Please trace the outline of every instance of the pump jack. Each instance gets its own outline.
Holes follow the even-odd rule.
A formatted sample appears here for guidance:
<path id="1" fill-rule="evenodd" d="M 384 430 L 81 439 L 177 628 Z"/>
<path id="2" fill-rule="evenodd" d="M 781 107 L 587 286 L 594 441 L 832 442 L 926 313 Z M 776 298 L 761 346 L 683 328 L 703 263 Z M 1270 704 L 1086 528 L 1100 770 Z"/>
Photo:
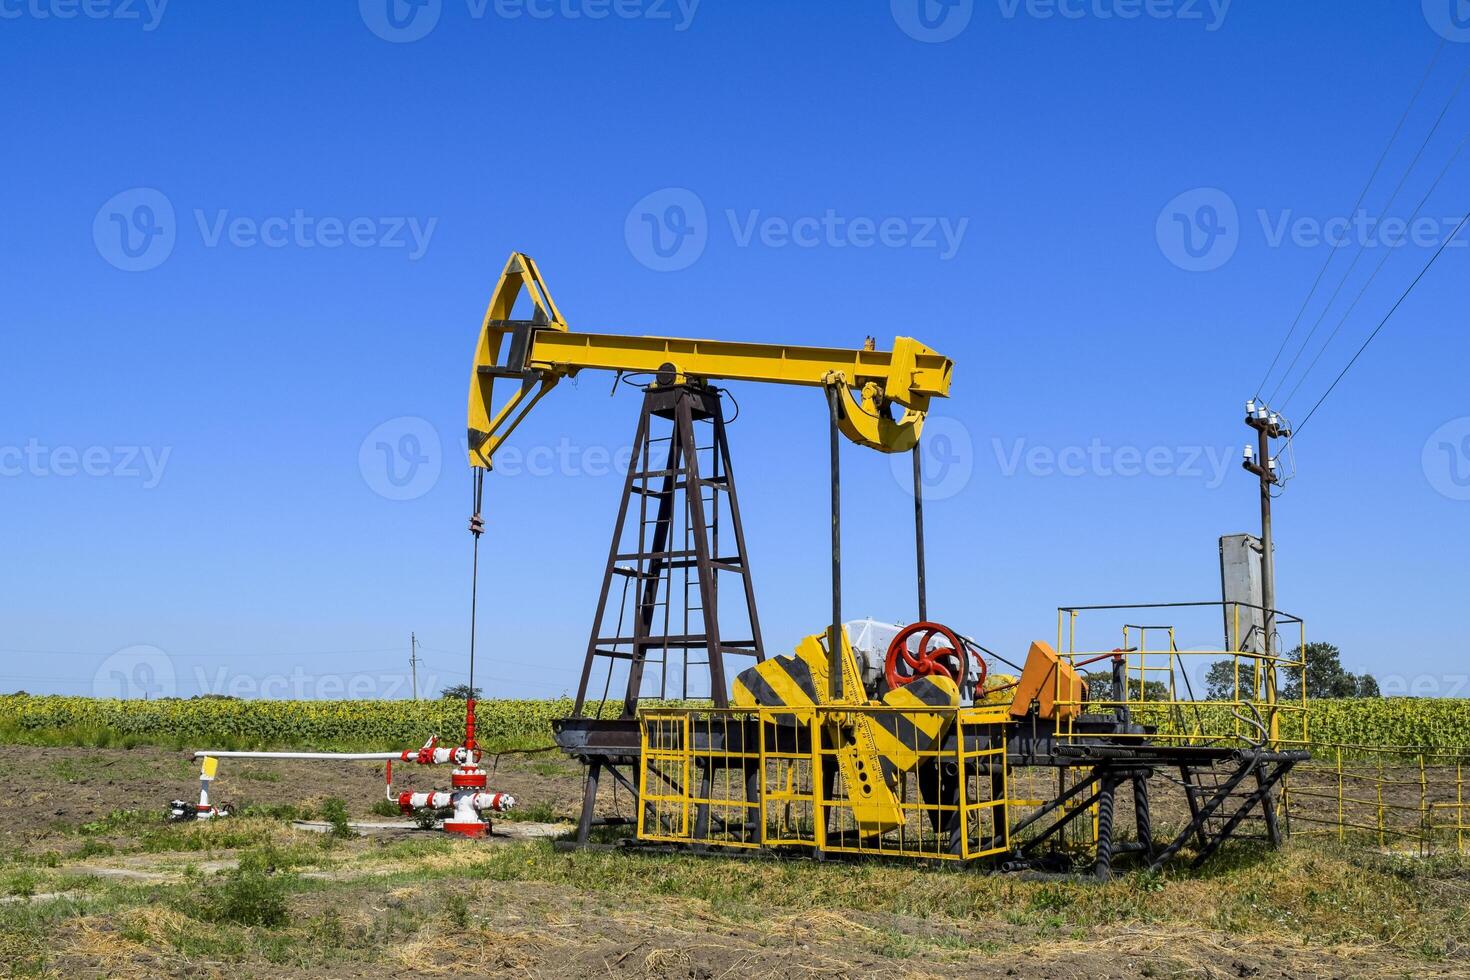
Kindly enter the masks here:
<path id="1" fill-rule="evenodd" d="M 585 840 L 600 772 L 606 766 L 627 789 L 634 786 L 618 769 L 636 761 L 638 745 L 634 716 L 649 679 L 647 666 L 663 668 L 658 694 L 667 694 L 671 655 L 682 659 L 681 697 L 689 694 L 689 667 L 708 667 L 708 697 L 717 708 L 730 704 L 724 657 L 744 655 L 762 663 L 764 653 L 725 427 L 720 381 L 744 381 L 824 389 L 833 432 L 834 544 L 838 536 L 836 432 L 857 445 L 887 453 L 915 451 L 932 398 L 948 396 L 953 362 L 911 338 L 897 337 L 890 351 L 878 351 L 872 341 L 855 349 L 572 332 L 534 262 L 522 253 L 511 254 L 485 313 L 476 349 L 468 406 L 469 460 L 479 479 L 493 467 L 495 454 L 535 405 L 563 379 L 591 369 L 648 377 L 634 447 L 572 717 L 555 725 L 561 747 L 589 765 L 581 837 Z M 621 712 L 615 720 L 585 717 L 594 666 L 607 660 L 606 701 L 616 665 L 628 665 Z M 719 623 L 719 579 L 739 578 L 749 635 L 731 636 Z M 684 572 L 686 589 L 678 627 L 671 626 L 675 572 Z M 840 633 L 839 570 L 834 556 L 833 638 Z M 842 676 L 841 641 L 829 643 L 832 676 Z M 722 510 L 733 532 L 728 553 L 719 551 Z M 624 601 L 617 601 L 617 627 L 603 628 L 614 616 L 610 597 L 621 580 Z M 496 381 L 514 383 L 513 392 L 498 406 L 494 400 Z M 684 547 L 675 547 L 675 516 L 682 502 Z M 531 305 L 528 317 L 512 318 L 516 303 L 524 295 Z M 630 626 L 621 613 L 630 588 L 635 602 Z M 708 445 L 701 446 L 695 430 L 702 422 L 712 431 Z M 477 513 L 471 524 L 477 535 L 484 527 Z M 690 660 L 690 652 L 703 650 L 704 661 Z M 636 538 L 636 546 L 624 545 L 625 534 Z M 663 630 L 655 621 L 664 612 Z"/>

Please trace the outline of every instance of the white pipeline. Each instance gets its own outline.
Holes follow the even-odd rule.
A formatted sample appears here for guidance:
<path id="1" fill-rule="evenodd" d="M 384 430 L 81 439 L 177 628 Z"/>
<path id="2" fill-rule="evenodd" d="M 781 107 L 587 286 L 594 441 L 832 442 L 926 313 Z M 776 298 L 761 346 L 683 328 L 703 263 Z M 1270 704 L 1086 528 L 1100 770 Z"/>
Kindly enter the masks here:
<path id="1" fill-rule="evenodd" d="M 198 819 L 206 819 L 220 814 L 209 803 L 209 783 L 214 777 L 216 760 L 229 758 L 322 761 L 383 761 L 387 798 L 397 801 L 403 813 L 411 813 L 418 810 L 451 811 L 442 826 L 446 832 L 472 837 L 483 837 L 491 830 L 485 815 L 504 812 L 515 806 L 515 800 L 510 794 L 486 791 L 487 773 L 479 766 L 483 756 L 475 741 L 474 701 L 467 701 L 464 744 L 454 747 L 440 746 L 436 736 L 419 748 L 399 751 L 358 753 L 340 752 L 317 752 L 201 750 L 194 753 L 195 759 L 202 759 L 200 803 L 196 807 L 176 800 L 173 809 L 180 817 L 192 814 Z M 392 765 L 394 761 L 424 765 L 454 764 L 450 791 L 392 793 Z"/>
<path id="2" fill-rule="evenodd" d="M 363 761 L 401 760 L 406 753 L 400 752 L 356 753 L 296 752 L 234 751 L 196 751 L 193 758 L 243 758 L 266 759 L 322 760 Z"/>

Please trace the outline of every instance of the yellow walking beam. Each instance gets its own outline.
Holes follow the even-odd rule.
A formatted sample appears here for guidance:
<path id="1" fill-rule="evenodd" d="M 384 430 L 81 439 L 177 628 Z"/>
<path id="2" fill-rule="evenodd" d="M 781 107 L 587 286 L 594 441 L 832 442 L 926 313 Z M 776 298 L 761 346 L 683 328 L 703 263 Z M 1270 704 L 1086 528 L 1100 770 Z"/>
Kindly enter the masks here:
<path id="1" fill-rule="evenodd" d="M 931 398 L 948 396 L 953 362 L 909 338 L 896 338 L 892 351 L 833 348 L 570 332 L 532 260 L 520 253 L 513 253 L 491 299 L 477 345 L 468 411 L 470 464 L 490 469 L 495 451 L 558 380 L 588 369 L 654 375 L 661 384 L 734 380 L 830 388 L 839 392 L 839 428 L 851 441 L 884 452 L 908 451 L 916 442 Z M 518 382 L 518 389 L 497 409 L 492 399 L 496 379 Z M 524 289 L 534 307 L 529 318 L 511 319 L 512 309 Z"/>
<path id="2" fill-rule="evenodd" d="M 908 338 L 897 338 L 895 352 L 625 335 L 575 333 L 544 330 L 537 332 L 528 359 L 531 368 L 570 375 L 587 368 L 637 373 L 656 373 L 671 366 L 675 374 L 699 380 L 730 380 L 826 387 L 833 375 L 841 375 L 846 383 L 857 388 L 871 382 L 882 385 L 889 399 L 910 408 L 925 404 L 930 397 L 948 395 L 952 362 Z"/>

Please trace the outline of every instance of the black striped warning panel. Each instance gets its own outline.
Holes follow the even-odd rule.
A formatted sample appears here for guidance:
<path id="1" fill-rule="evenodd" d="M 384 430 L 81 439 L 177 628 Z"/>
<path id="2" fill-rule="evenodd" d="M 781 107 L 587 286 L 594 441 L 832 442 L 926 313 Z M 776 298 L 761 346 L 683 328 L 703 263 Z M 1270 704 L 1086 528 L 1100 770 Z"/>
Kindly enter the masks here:
<path id="1" fill-rule="evenodd" d="M 735 679 L 733 686 L 733 704 L 737 707 L 808 707 L 825 702 L 828 674 L 825 651 L 816 637 L 808 637 L 800 643 L 793 656 L 778 656 L 742 671 Z"/>

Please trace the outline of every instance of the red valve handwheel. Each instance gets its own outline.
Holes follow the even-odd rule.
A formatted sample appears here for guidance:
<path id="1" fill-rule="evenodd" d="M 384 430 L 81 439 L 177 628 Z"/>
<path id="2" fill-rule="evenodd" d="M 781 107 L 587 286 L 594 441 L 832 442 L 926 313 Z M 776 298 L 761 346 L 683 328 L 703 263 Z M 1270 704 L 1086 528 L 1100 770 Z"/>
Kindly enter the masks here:
<path id="1" fill-rule="evenodd" d="M 953 630 L 940 624 L 929 622 L 917 622 L 903 628 L 889 645 L 885 659 L 885 677 L 891 690 L 912 682 L 920 677 L 945 675 L 962 688 L 966 684 L 969 667 L 968 648 Z M 983 660 L 979 660 L 979 678 L 976 684 L 976 690 L 983 690 L 986 668 Z M 909 641 L 918 634 L 919 638 L 917 650 L 909 650 Z M 935 642 L 937 636 L 946 646 Z"/>

